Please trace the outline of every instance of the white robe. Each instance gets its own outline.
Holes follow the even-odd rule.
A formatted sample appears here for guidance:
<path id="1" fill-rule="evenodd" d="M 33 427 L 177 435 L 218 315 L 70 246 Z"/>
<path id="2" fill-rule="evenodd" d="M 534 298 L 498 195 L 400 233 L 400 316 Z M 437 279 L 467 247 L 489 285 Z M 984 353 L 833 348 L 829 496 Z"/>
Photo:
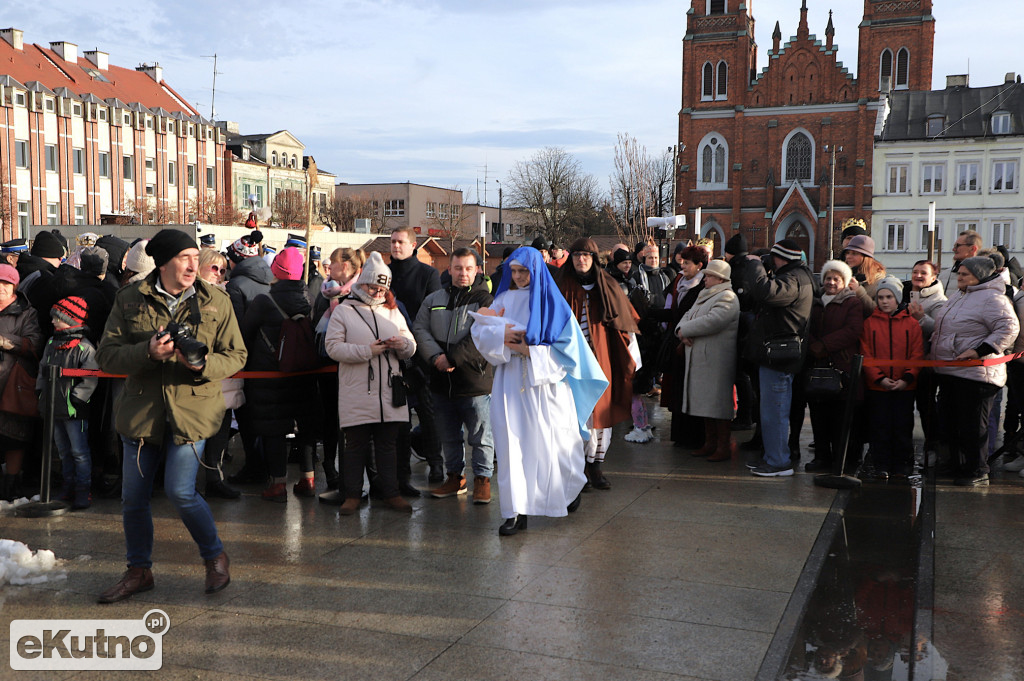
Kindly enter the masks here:
<path id="1" fill-rule="evenodd" d="M 581 491 L 586 481 L 584 473 L 584 444 L 573 394 L 565 380 L 567 374 L 551 345 L 531 346 L 529 358 L 513 353 L 504 343 L 505 324 L 512 323 L 520 330 L 525 330 L 530 314 L 528 290 L 511 290 L 498 295 L 491 307 L 496 310 L 504 308 L 504 316 L 499 318 L 474 315 L 472 333 L 475 343 L 485 359 L 496 367 L 491 399 L 491 417 L 495 451 L 498 458 L 498 485 L 501 517 L 510 518 L 518 514 L 560 517 L 567 515 L 567 507 Z"/>

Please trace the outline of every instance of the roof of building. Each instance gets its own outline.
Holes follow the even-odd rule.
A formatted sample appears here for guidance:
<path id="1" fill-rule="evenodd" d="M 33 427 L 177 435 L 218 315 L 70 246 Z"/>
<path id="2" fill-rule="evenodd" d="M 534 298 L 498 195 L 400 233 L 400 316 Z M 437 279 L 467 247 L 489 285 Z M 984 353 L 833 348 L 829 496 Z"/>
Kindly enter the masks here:
<path id="1" fill-rule="evenodd" d="M 927 124 L 930 117 L 941 116 L 945 118 L 940 138 L 971 138 L 991 136 L 991 119 L 994 112 L 1008 112 L 1011 118 L 1010 134 L 1024 134 L 1024 86 L 1018 81 L 1010 81 L 1001 85 L 975 88 L 964 86 L 956 86 L 934 91 L 896 91 L 891 94 L 889 102 L 890 111 L 881 135 L 882 141 L 918 140 L 933 139 L 927 133 Z"/>
<path id="2" fill-rule="evenodd" d="M 79 97 L 93 95 L 102 100 L 117 99 L 117 104 L 138 103 L 149 109 L 162 109 L 168 112 L 182 112 L 191 118 L 199 115 L 197 110 L 163 80 L 158 83 L 144 71 L 116 66 L 111 64 L 105 69 L 100 69 L 86 57 L 78 57 L 75 62 L 68 62 L 51 49 L 35 44 L 25 43 L 21 50 L 15 49 L 7 40 L 0 40 L 0 74 L 6 75 L 30 89 L 34 82 L 53 93 L 61 87 Z"/>

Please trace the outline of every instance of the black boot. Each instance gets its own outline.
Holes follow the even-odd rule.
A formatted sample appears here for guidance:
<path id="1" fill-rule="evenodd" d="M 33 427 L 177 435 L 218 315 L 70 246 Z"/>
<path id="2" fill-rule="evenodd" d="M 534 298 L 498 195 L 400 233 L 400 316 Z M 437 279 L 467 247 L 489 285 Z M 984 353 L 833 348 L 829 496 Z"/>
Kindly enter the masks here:
<path id="1" fill-rule="evenodd" d="M 516 534 L 518 531 L 527 529 L 527 515 L 518 515 L 506 520 L 499 528 L 499 535 L 504 536 L 510 536 Z"/>
<path id="2" fill-rule="evenodd" d="M 594 488 L 600 490 L 609 490 L 612 486 L 601 470 L 601 466 L 602 462 L 596 461 L 591 464 L 590 474 L 591 476 L 591 483 Z"/>
<path id="3" fill-rule="evenodd" d="M 4 474 L 1 482 L 0 480 L 0 499 L 10 502 L 23 496 L 20 481 L 20 473 L 18 474 Z"/>

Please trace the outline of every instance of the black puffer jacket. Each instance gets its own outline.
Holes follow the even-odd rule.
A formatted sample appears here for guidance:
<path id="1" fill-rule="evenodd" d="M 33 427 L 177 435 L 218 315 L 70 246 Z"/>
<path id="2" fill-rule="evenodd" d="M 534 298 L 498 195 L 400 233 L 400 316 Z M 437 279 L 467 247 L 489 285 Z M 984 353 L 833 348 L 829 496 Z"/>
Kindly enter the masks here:
<path id="1" fill-rule="evenodd" d="M 49 313 L 53 305 L 62 299 L 71 296 L 78 296 L 84 299 L 88 307 L 87 330 L 86 337 L 96 345 L 99 343 L 117 291 L 96 276 L 87 274 L 68 264 L 62 264 L 52 278 L 40 280 L 37 285 L 32 287 L 33 305 L 38 311 L 40 328 L 47 339 L 54 333 Z"/>
<path id="2" fill-rule="evenodd" d="M 748 281 L 751 302 L 756 314 L 747 340 L 746 357 L 752 362 L 765 365 L 763 354 L 764 341 L 787 336 L 799 335 L 804 339 L 803 350 L 806 357 L 806 334 L 814 298 L 818 296 L 818 284 L 808 267 L 801 262 L 789 262 L 769 276 L 760 260 L 748 259 L 751 275 Z M 786 365 L 771 367 L 780 371 L 796 374 L 802 368 L 803 358 Z"/>
<path id="3" fill-rule="evenodd" d="M 392 273 L 392 279 L 391 290 L 395 296 L 405 307 L 410 318 L 415 320 L 422 302 L 426 296 L 441 289 L 440 276 L 436 269 L 419 261 L 414 255 L 404 260 L 392 260 L 389 266 Z"/>
<path id="4" fill-rule="evenodd" d="M 306 423 L 317 421 L 320 407 L 317 400 L 315 377 L 304 376 L 262 379 L 246 379 L 244 387 L 247 413 L 256 435 L 279 436 L 291 433 L 295 422 Z M 279 281 L 270 286 L 268 294 L 257 296 L 249 306 L 241 325 L 241 331 L 248 353 L 246 371 L 278 371 L 277 346 L 280 338 L 282 317 L 274 302 L 290 317 L 297 314 L 310 315 L 310 305 L 306 297 L 306 285 L 300 281 Z"/>
<path id="5" fill-rule="evenodd" d="M 240 321 L 244 319 L 249 306 L 256 297 L 267 293 L 274 278 L 267 263 L 261 257 L 251 257 L 243 260 L 231 269 L 231 276 L 225 287 L 230 297 L 236 318 Z"/>
<path id="6" fill-rule="evenodd" d="M 470 333 L 472 319 L 468 313 L 490 305 L 493 299 L 483 278 L 478 276 L 472 286 L 465 288 L 450 286 L 445 290 L 434 292 L 424 299 L 412 328 L 417 344 L 417 353 L 427 366 L 431 390 L 451 398 L 480 396 L 491 392 L 494 371 L 492 365 L 485 360 L 476 347 Z M 434 367 L 433 359 L 441 353 L 445 354 L 455 371 L 442 373 Z"/>

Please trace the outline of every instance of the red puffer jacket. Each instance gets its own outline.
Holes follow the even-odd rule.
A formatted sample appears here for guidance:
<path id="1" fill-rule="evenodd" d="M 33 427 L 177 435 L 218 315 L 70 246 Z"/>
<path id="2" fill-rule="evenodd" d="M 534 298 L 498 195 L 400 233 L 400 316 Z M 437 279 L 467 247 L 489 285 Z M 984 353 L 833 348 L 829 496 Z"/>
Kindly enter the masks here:
<path id="1" fill-rule="evenodd" d="M 901 359 L 916 360 L 924 359 L 923 337 L 920 325 L 906 310 L 902 310 L 891 316 L 877 308 L 864 322 L 861 340 L 861 351 L 865 358 L 901 360 Z M 865 366 L 864 371 L 866 385 L 870 390 L 885 391 L 881 384 L 883 378 L 906 381 L 907 385 L 906 390 L 913 390 L 920 368 L 895 365 L 882 367 Z"/>

